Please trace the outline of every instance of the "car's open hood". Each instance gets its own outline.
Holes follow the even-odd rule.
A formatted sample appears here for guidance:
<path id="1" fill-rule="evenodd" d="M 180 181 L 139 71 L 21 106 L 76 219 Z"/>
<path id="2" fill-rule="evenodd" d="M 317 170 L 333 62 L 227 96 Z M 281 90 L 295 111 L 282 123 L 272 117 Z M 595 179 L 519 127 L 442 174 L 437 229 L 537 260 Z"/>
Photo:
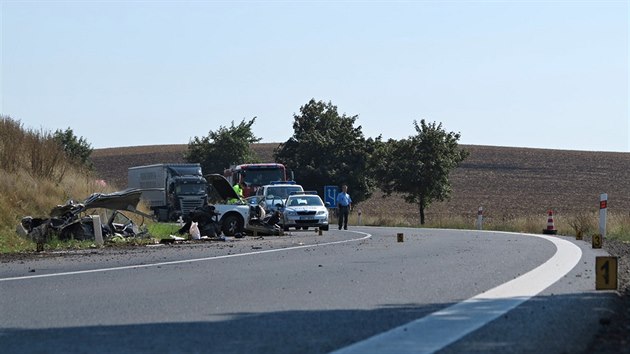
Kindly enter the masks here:
<path id="1" fill-rule="evenodd" d="M 223 200 L 236 199 L 241 199 L 227 180 L 226 178 L 219 174 L 210 174 L 205 176 L 206 179 L 209 185 L 213 187 L 214 189 L 219 195 Z"/>
<path id="2" fill-rule="evenodd" d="M 142 192 L 142 189 L 126 189 L 126 190 L 110 193 L 109 194 L 95 193 L 91 195 L 81 204 L 76 204 L 72 201 L 64 205 L 57 206 L 52 209 L 50 215 L 53 217 L 59 217 L 68 213 L 77 214 L 86 210 L 100 208 L 115 210 L 129 211 L 146 216 L 145 214 L 136 209 L 139 203 Z"/>
<path id="3" fill-rule="evenodd" d="M 86 209 L 95 208 L 103 208 L 115 210 L 127 210 L 134 211 L 137 207 L 142 193 L 142 189 L 128 189 L 107 194 L 96 193 L 87 198 L 83 203 Z"/>

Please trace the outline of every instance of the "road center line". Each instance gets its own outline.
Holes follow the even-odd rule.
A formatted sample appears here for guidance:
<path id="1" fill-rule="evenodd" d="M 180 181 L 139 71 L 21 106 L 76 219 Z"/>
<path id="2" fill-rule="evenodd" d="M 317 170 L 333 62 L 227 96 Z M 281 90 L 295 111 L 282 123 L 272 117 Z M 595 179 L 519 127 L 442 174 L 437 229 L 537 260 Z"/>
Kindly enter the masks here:
<path id="1" fill-rule="evenodd" d="M 307 245 L 303 245 L 291 247 L 266 250 L 251 252 L 201 258 L 173 261 L 145 264 L 124 266 L 116 267 L 77 271 L 25 276 L 18 277 L 0 278 L 0 282 L 31 279 L 73 275 L 123 270 L 145 268 L 168 265 L 206 261 L 255 255 L 300 249 L 333 245 L 365 240 L 373 236 L 372 235 L 364 232 L 354 231 L 348 231 L 351 232 L 366 235 L 363 237 L 346 240 Z"/>
<path id="2" fill-rule="evenodd" d="M 531 234 L 519 234 L 530 237 L 539 237 L 554 243 L 557 249 L 555 254 L 543 264 L 521 276 L 464 301 L 428 315 L 424 317 L 361 341 L 334 352 L 335 354 L 370 353 L 432 353 L 444 348 L 506 313 L 544 290 L 559 280 L 575 267 L 581 258 L 582 252 L 580 248 L 571 242 L 555 237 L 542 236 Z"/>

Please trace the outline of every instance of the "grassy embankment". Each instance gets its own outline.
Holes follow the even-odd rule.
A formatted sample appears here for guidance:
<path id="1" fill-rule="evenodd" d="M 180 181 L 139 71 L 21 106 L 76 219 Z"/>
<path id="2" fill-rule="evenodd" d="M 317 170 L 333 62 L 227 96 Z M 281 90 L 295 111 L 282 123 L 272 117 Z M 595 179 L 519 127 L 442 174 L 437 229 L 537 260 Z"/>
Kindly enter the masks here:
<path id="1" fill-rule="evenodd" d="M 7 117 L 0 117 L 0 253 L 32 251 L 37 247 L 32 241 L 19 236 L 16 232 L 16 227 L 23 216 L 47 217 L 54 206 L 64 204 L 69 200 L 82 201 L 93 193 L 105 193 L 112 192 L 111 188 L 98 182 L 91 172 L 82 167 L 72 163 L 54 140 L 49 132 L 25 129 L 20 122 Z M 93 245 L 88 241 L 68 241 L 62 242 L 54 239 L 46 245 L 46 249 L 67 248 L 84 248 Z"/>

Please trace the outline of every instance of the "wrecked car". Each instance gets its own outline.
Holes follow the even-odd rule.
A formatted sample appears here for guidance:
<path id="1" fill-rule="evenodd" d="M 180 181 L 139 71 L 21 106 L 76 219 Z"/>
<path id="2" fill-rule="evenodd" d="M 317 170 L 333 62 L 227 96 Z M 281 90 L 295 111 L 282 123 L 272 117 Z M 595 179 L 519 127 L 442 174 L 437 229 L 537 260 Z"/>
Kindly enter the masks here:
<path id="1" fill-rule="evenodd" d="M 268 222 L 270 220 L 262 220 L 260 210 L 256 209 L 257 206 L 250 205 L 243 199 L 239 197 L 225 177 L 218 174 L 210 174 L 204 176 L 208 182 L 208 205 L 197 209 L 190 213 L 184 218 L 185 224 L 177 231 L 181 234 L 188 233 L 192 222 L 197 222 L 201 235 L 210 237 L 219 236 L 221 233 L 226 236 L 242 237 L 245 233 L 252 234 L 265 234 L 278 235 L 280 231 L 278 226 Z"/>
<path id="2" fill-rule="evenodd" d="M 17 226 L 17 233 L 39 244 L 50 241 L 54 235 L 61 240 L 95 240 L 95 233 L 93 219 L 87 212 L 91 210 L 100 208 L 113 211 L 107 220 L 101 224 L 101 230 L 104 238 L 119 235 L 125 237 L 138 236 L 140 232 L 137 225 L 121 211 L 131 212 L 142 216 L 152 218 L 152 216 L 137 210 L 142 190 L 138 189 L 129 189 L 108 194 L 96 193 L 91 195 L 81 203 L 77 203 L 73 200 L 69 200 L 66 204 L 53 207 L 48 218 L 35 218 L 31 216 L 25 216 Z"/>

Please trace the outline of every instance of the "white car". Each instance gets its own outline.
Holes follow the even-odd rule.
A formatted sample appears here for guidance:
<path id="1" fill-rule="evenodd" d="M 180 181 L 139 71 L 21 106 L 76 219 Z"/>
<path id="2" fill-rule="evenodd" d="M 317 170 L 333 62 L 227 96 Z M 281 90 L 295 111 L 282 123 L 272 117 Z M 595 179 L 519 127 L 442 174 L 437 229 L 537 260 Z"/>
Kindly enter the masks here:
<path id="1" fill-rule="evenodd" d="M 302 192 L 304 191 L 302 186 L 294 183 L 286 182 L 280 182 L 278 183 L 274 183 L 262 186 L 257 190 L 255 199 L 253 202 L 261 206 L 267 213 L 271 213 L 277 210 L 279 205 L 282 207 L 288 196 L 293 193 Z"/>
<path id="2" fill-rule="evenodd" d="M 215 212 L 219 213 L 219 221 L 223 234 L 227 236 L 233 236 L 241 233 L 248 228 L 250 217 L 250 206 L 246 204 L 245 200 L 241 200 L 227 180 L 222 176 L 217 174 L 205 175 L 209 185 L 208 192 L 208 203 L 215 207 Z M 228 201 L 237 201 L 230 204 Z"/>
<path id="3" fill-rule="evenodd" d="M 306 229 L 310 227 L 317 227 L 325 231 L 329 229 L 329 215 L 327 207 L 319 196 L 314 192 L 303 192 L 291 195 L 286 199 L 281 222 L 283 228 L 286 232 L 291 227 Z"/>

